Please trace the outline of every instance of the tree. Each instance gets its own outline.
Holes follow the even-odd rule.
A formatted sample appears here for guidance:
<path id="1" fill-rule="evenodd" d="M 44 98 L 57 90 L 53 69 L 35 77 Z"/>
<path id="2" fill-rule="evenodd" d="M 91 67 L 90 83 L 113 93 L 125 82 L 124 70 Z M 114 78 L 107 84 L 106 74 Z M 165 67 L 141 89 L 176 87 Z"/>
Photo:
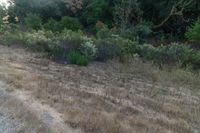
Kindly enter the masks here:
<path id="1" fill-rule="evenodd" d="M 153 29 L 157 31 L 157 30 L 161 30 L 167 33 L 179 35 L 184 35 L 184 33 L 187 27 L 190 23 L 194 21 L 193 19 L 200 15 L 200 1 L 198 0 L 140 0 L 140 7 L 142 11 L 143 9 L 143 14 L 142 18 L 153 23 L 154 24 Z"/>
<path id="2" fill-rule="evenodd" d="M 139 7 L 138 1 L 136 0 L 117 0 L 115 4 L 115 22 L 117 27 L 118 25 L 118 28 L 125 29 L 129 26 L 131 25 L 135 25 L 136 24 L 140 21 L 142 13 Z"/>
<path id="3" fill-rule="evenodd" d="M 33 29 L 38 30 L 41 28 L 42 22 L 41 17 L 39 15 L 30 13 L 26 15 L 28 16 L 25 17 L 25 22 L 26 26 Z"/>
<path id="4" fill-rule="evenodd" d="M 114 0 L 85 0 L 82 10 L 79 11 L 78 16 L 79 16 L 82 23 L 86 26 L 94 26 L 98 21 L 102 21 L 103 22 L 107 25 L 111 27 L 113 20 L 113 16 Z"/>

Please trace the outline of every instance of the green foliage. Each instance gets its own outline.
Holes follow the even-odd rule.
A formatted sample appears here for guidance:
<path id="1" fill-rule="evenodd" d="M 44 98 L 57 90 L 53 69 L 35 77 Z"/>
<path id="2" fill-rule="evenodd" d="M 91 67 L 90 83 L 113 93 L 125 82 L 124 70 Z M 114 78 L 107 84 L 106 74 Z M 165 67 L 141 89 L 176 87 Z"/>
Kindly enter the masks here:
<path id="1" fill-rule="evenodd" d="M 186 33 L 186 38 L 191 41 L 198 41 L 196 42 L 200 41 L 200 18 L 190 27 L 189 27 Z"/>
<path id="2" fill-rule="evenodd" d="M 65 29 L 75 31 L 77 31 L 81 29 L 81 25 L 77 18 L 69 17 L 70 16 L 65 16 L 63 17 L 62 17 L 61 21 L 57 21 L 53 19 L 48 20 L 48 22 L 44 24 L 44 28 L 47 30 L 50 30 L 54 32 L 61 32 Z"/>
<path id="3" fill-rule="evenodd" d="M 60 22 L 57 21 L 51 18 L 52 19 L 49 19 L 47 23 L 44 24 L 44 28 L 47 30 L 55 32 L 61 32 L 63 29 L 63 27 Z"/>
<path id="4" fill-rule="evenodd" d="M 193 65 L 194 69 L 199 69 L 200 67 L 200 51 L 196 51 L 198 52 L 194 52 L 191 57 L 190 63 Z"/>
<path id="5" fill-rule="evenodd" d="M 72 51 L 68 53 L 66 58 L 68 58 L 66 59 L 70 62 L 69 63 L 78 65 L 83 66 L 87 66 L 89 63 L 88 59 L 84 56 L 79 53 L 79 52 Z"/>
<path id="6" fill-rule="evenodd" d="M 77 31 L 81 29 L 81 25 L 78 19 L 76 18 L 71 17 L 67 16 L 63 16 L 65 17 L 62 17 L 61 22 L 60 22 L 62 26 L 63 30 L 65 28 L 73 31 Z"/>
<path id="7" fill-rule="evenodd" d="M 127 28 L 128 27 L 133 26 L 139 22 L 141 18 L 142 13 L 139 7 L 138 0 L 116 0 L 115 3 L 115 10 L 114 17 L 116 26 L 120 28 L 118 29 L 123 29 L 123 30 Z"/>
<path id="8" fill-rule="evenodd" d="M 51 39 L 46 37 L 45 32 L 41 30 L 37 31 L 34 31 L 30 33 L 26 33 L 21 36 L 21 39 L 24 44 L 29 48 L 33 50 L 35 50 L 45 52 L 49 51 L 49 43 L 51 43 Z"/>
<path id="9" fill-rule="evenodd" d="M 107 25 L 111 26 L 112 24 L 113 18 L 112 20 L 113 14 L 113 10 L 114 4 L 112 0 L 91 0 L 93 1 L 89 1 L 85 2 L 84 6 L 82 10 L 82 12 L 80 12 L 80 18 L 82 22 L 85 26 L 93 25 L 93 26 L 95 25 L 97 21 L 101 21 L 105 23 Z"/>
<path id="10" fill-rule="evenodd" d="M 25 23 L 28 28 L 31 28 L 37 30 L 41 29 L 42 24 L 42 20 L 40 16 L 36 14 L 31 13 L 27 14 L 27 15 L 25 19 Z"/>
<path id="11" fill-rule="evenodd" d="M 97 40 L 97 45 L 96 43 L 98 51 L 97 52 L 97 60 L 104 61 L 117 57 L 121 58 L 122 60 L 125 55 L 131 54 L 132 50 L 132 47 L 138 43 L 136 42 L 134 42 L 130 40 L 122 38 L 116 35 L 116 36 L 111 37 L 109 38 L 101 39 Z"/>
<path id="12" fill-rule="evenodd" d="M 107 28 L 106 27 L 101 29 L 97 32 L 97 35 L 96 33 L 97 38 L 102 39 L 108 38 L 112 36 L 112 35 L 111 31 Z"/>
<path id="13" fill-rule="evenodd" d="M 90 38 L 85 37 L 84 39 L 85 41 L 81 44 L 80 51 L 84 56 L 90 60 L 94 59 L 96 55 L 97 51 L 97 49 L 95 45 L 94 46 L 94 41 Z"/>
<path id="14" fill-rule="evenodd" d="M 158 47 L 155 47 L 149 44 L 139 45 L 135 51 L 135 53 L 139 55 L 141 57 L 146 60 L 151 60 L 157 64 L 158 64 L 161 66 L 165 64 L 170 64 L 175 65 L 175 64 L 183 66 L 185 66 L 190 63 L 191 60 L 194 60 L 191 58 L 193 50 L 188 46 L 184 44 L 182 44 L 172 43 L 172 44 L 164 46 L 162 45 Z"/>
<path id="15" fill-rule="evenodd" d="M 61 47 L 64 49 L 65 49 L 66 53 L 68 51 L 73 51 L 71 50 L 78 51 L 80 49 L 82 42 L 83 44 L 85 40 L 84 39 L 85 36 L 84 35 L 81 31 L 75 32 L 74 32 L 70 30 L 65 30 L 58 36 L 57 37 L 58 42 L 59 40 L 60 46 Z"/>
<path id="16" fill-rule="evenodd" d="M 158 48 L 159 52 L 157 56 L 157 61 L 161 63 L 160 64 L 164 63 L 167 64 L 167 63 L 170 64 L 170 63 L 175 64 L 181 64 L 179 65 L 184 66 L 189 62 L 192 51 L 192 49 L 188 46 L 184 44 L 182 44 L 172 43 L 171 45 L 163 46 L 162 46 Z"/>
<path id="17" fill-rule="evenodd" d="M 3 24 L 1 25 L 0 26 L 0 39 L 1 43 L 5 44 L 6 45 L 12 45 L 14 42 L 15 44 L 18 43 L 20 41 L 20 37 L 21 33 L 19 30 L 19 29 L 18 25 L 12 24 Z"/>

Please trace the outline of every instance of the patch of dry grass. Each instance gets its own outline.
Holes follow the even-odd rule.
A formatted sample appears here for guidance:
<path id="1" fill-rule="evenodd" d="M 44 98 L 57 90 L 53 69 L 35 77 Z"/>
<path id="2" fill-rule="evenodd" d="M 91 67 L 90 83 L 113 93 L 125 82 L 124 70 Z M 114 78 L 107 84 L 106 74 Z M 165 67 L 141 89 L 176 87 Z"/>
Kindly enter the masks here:
<path id="1" fill-rule="evenodd" d="M 200 131 L 200 98 L 199 96 L 200 76 L 197 72 L 193 73 L 182 69 L 165 67 L 161 70 L 155 66 L 148 62 L 144 63 L 138 59 L 129 60 L 129 62 L 123 64 L 116 61 L 111 61 L 104 63 L 95 62 L 86 68 L 68 65 L 66 66 L 54 63 L 45 59 L 33 58 L 22 55 L 23 52 L 16 53 L 22 56 L 17 57 L 18 62 L 13 63 L 9 62 L 3 67 L 0 68 L 0 72 L 1 78 L 18 88 L 22 88 L 31 91 L 33 96 L 39 99 L 42 103 L 47 104 L 54 108 L 59 112 L 64 115 L 65 122 L 75 128 L 82 128 L 84 132 L 99 133 L 141 133 L 154 132 L 165 133 L 169 132 L 178 133 L 185 133 L 194 132 L 195 130 Z M 7 54 L 0 50 L 3 54 Z M 16 56 L 11 54 L 8 56 Z M 4 58 L 0 62 L 4 62 Z"/>

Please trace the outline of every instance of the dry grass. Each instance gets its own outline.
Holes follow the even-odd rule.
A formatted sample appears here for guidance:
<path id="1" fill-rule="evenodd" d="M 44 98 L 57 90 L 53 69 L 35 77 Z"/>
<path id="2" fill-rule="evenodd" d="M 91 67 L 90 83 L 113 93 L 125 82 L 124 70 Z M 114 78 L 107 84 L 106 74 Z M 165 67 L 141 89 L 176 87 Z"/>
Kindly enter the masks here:
<path id="1" fill-rule="evenodd" d="M 0 77 L 15 88 L 32 92 L 32 95 L 44 104 L 47 104 L 54 108 L 59 112 L 64 115 L 65 122 L 75 128 L 81 128 L 83 132 L 98 133 L 149 133 L 153 132 L 166 133 L 170 132 L 177 133 L 186 133 L 200 131 L 200 95 L 199 91 L 200 81 L 200 75 L 180 69 L 165 67 L 162 71 L 150 63 L 145 63 L 137 59 L 131 60 L 126 64 L 121 64 L 116 61 L 111 61 L 105 64 L 96 62 L 87 67 L 79 67 L 71 65 L 66 66 L 52 62 L 48 60 L 34 57 L 22 50 L 15 50 L 3 47 L 0 51 L 2 55 L 0 61 L 1 65 L 0 70 Z M 8 56 L 9 51 L 13 51 Z"/>

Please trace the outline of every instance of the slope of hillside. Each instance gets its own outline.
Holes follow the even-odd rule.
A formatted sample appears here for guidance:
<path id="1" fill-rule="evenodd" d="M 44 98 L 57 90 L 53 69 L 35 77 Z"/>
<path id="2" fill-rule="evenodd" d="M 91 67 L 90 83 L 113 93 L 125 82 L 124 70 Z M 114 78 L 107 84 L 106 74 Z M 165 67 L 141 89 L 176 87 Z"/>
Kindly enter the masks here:
<path id="1" fill-rule="evenodd" d="M 198 85 L 200 85 L 200 81 L 199 77 L 187 72 L 181 70 L 161 71 L 147 63 L 143 63 L 137 59 L 132 61 L 131 65 L 117 63 L 113 61 L 106 63 L 95 62 L 87 67 L 80 67 L 72 65 L 62 65 L 43 58 L 43 55 L 34 53 L 27 52 L 19 48 L 8 48 L 0 45 L 0 80 L 6 84 L 6 93 L 19 97 L 21 95 L 29 98 L 22 98 L 23 107 L 31 109 L 35 117 L 46 112 L 51 112 L 47 120 L 52 119 L 56 121 L 72 132 L 99 133 L 160 133 L 196 133 L 200 132 L 200 103 Z M 37 119 L 42 123 L 48 125 L 45 121 L 47 119 Z M 37 107 L 33 104 L 37 100 Z M 64 132 L 58 130 L 52 132 Z M 3 125 L 0 120 L 0 127 Z M 32 100 L 28 100 L 31 96 Z M 32 109 L 35 106 L 36 110 Z M 43 132 L 49 132 L 44 130 Z M 41 109 L 36 108 L 41 107 Z"/>

